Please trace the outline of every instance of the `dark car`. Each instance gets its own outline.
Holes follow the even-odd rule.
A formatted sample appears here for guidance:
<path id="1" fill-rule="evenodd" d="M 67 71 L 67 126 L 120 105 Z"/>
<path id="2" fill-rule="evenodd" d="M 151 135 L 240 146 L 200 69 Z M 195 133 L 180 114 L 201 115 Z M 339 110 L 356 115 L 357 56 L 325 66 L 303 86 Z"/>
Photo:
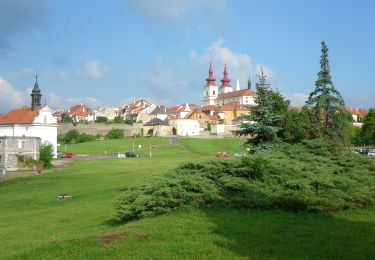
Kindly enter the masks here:
<path id="1" fill-rule="evenodd" d="M 126 158 L 131 157 L 138 157 L 140 156 L 136 153 L 134 152 L 125 152 L 125 156 Z"/>
<path id="2" fill-rule="evenodd" d="M 73 153 L 65 153 L 61 155 L 61 158 L 73 158 Z"/>

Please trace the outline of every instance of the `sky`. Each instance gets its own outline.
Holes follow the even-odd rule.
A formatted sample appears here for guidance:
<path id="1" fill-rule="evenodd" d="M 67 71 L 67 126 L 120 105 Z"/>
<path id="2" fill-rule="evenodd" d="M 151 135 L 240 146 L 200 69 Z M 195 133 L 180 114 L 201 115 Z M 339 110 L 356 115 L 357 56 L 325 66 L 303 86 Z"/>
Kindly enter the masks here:
<path id="1" fill-rule="evenodd" d="M 241 88 L 245 88 L 249 76 L 254 86 L 261 67 L 267 75 L 267 81 L 295 106 L 301 106 L 314 87 L 319 69 L 320 43 L 325 40 L 329 49 L 329 59 L 334 86 L 340 91 L 348 107 L 375 108 L 375 15 L 375 1 L 369 0 L 281 0 L 244 1 L 232 0 L 120 0 L 105 1 L 88 0 L 0 0 L 0 113 L 4 113 L 13 108 L 30 105 L 30 93 L 38 73 L 38 82 L 43 94 L 42 101 L 54 109 L 65 109 L 82 102 L 94 108 L 101 106 L 117 107 L 136 98 L 144 98 L 156 103 L 169 106 L 185 103 L 200 104 L 211 60 L 217 84 L 222 78 L 223 68 L 226 63 L 233 87 L 239 79 Z"/>

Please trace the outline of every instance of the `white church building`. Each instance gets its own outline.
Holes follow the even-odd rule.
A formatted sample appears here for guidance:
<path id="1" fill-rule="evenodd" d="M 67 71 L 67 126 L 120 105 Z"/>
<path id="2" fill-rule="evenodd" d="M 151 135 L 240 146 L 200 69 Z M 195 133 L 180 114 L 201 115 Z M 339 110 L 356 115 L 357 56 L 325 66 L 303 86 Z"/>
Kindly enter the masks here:
<path id="1" fill-rule="evenodd" d="M 234 91 L 229 79 L 228 74 L 227 66 L 225 65 L 220 87 L 216 84 L 216 80 L 213 74 L 212 62 L 211 64 L 210 62 L 209 75 L 206 80 L 207 82 L 204 88 L 203 99 L 203 106 L 208 106 L 212 105 L 220 107 L 230 102 L 237 101 L 242 105 L 254 106 L 255 102 L 254 98 L 255 96 L 255 92 L 251 90 L 251 82 L 249 77 L 247 89 L 240 89 L 239 81 L 237 80 L 236 88 Z"/>
<path id="2" fill-rule="evenodd" d="M 37 78 L 31 95 L 32 100 L 31 107 L 25 107 L 14 109 L 7 113 L 0 116 L 0 136 L 23 137 L 37 137 L 41 138 L 41 143 L 47 143 L 53 145 L 54 158 L 57 154 L 57 127 L 58 127 L 56 118 L 52 115 L 53 111 L 47 105 L 41 106 L 40 102 L 42 95 L 38 85 Z"/>

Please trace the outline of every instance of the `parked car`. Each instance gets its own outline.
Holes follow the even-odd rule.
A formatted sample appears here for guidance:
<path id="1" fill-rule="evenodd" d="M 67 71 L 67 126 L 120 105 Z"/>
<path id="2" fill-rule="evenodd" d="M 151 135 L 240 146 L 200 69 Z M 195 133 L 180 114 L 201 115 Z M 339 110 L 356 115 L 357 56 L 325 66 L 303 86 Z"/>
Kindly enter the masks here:
<path id="1" fill-rule="evenodd" d="M 375 150 L 369 150 L 367 155 L 370 156 L 375 156 Z"/>
<path id="2" fill-rule="evenodd" d="M 70 153 L 65 153 L 61 155 L 61 158 L 73 158 L 73 153 L 68 152 Z"/>
<path id="3" fill-rule="evenodd" d="M 216 155 L 217 158 L 226 158 L 231 157 L 231 155 L 227 153 L 223 152 L 218 152 Z"/>
<path id="4" fill-rule="evenodd" d="M 245 157 L 246 155 L 246 153 L 242 152 L 238 152 L 234 154 L 234 157 Z"/>
<path id="5" fill-rule="evenodd" d="M 129 157 L 140 157 L 137 153 L 133 152 L 125 152 L 125 156 L 126 158 Z"/>
<path id="6" fill-rule="evenodd" d="M 58 150 L 56 156 L 59 158 L 61 158 L 62 154 L 62 152 Z"/>

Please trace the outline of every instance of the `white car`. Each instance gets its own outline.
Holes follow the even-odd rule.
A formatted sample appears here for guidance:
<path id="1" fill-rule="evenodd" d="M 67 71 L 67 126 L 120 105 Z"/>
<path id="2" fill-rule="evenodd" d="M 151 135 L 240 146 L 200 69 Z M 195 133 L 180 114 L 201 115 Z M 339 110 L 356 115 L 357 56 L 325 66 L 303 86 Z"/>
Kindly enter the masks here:
<path id="1" fill-rule="evenodd" d="M 371 150 L 368 152 L 368 156 L 375 156 L 375 150 Z"/>

